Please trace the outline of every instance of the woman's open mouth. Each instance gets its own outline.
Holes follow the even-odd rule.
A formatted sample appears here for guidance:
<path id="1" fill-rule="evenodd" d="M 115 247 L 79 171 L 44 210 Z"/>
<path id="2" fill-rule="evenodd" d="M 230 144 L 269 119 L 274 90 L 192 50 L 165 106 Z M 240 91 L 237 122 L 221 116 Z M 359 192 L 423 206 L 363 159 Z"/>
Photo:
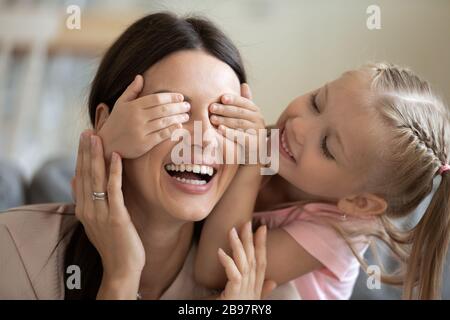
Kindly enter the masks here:
<path id="1" fill-rule="evenodd" d="M 164 166 L 165 170 L 173 179 L 176 185 L 181 189 L 186 192 L 193 193 L 203 193 L 209 190 L 212 184 L 211 182 L 214 178 L 217 172 L 217 169 L 213 167 L 208 165 L 192 164 L 181 164 L 179 165 L 171 163 Z"/>
<path id="2" fill-rule="evenodd" d="M 291 160 L 291 161 L 296 162 L 296 161 L 293 154 L 292 153 L 289 148 L 288 140 L 287 140 L 285 128 L 283 128 L 280 137 L 280 145 L 281 153 L 286 157 Z"/>

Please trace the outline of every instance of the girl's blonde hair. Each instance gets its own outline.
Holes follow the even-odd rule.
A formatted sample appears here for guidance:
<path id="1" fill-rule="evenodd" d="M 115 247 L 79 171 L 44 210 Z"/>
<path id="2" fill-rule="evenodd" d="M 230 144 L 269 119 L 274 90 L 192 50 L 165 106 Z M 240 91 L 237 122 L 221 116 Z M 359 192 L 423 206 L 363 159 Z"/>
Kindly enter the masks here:
<path id="1" fill-rule="evenodd" d="M 374 105 L 381 119 L 390 131 L 390 141 L 383 146 L 383 152 L 379 156 L 380 161 L 374 172 L 368 175 L 370 179 L 368 183 L 371 191 L 383 197 L 388 203 L 387 211 L 380 218 L 382 228 L 375 234 L 387 243 L 400 259 L 405 268 L 403 274 L 383 277 L 387 283 L 403 283 L 403 298 L 433 299 L 440 297 L 443 269 L 450 237 L 450 172 L 443 172 L 441 181 L 420 221 L 411 230 L 401 230 L 392 223 L 390 219 L 396 219 L 410 215 L 432 190 L 434 177 L 439 174 L 440 166 L 449 163 L 450 133 L 450 120 L 449 111 L 442 102 L 432 91 L 428 82 L 421 79 L 410 70 L 386 63 L 378 63 L 362 67 L 360 71 L 367 72 L 371 78 L 371 88 L 375 94 Z"/>

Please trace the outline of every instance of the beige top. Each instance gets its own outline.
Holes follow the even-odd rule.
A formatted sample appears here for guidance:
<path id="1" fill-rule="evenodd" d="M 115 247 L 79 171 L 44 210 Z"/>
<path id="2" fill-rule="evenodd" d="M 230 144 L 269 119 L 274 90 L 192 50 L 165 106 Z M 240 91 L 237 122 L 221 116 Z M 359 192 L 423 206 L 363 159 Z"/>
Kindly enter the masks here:
<path id="1" fill-rule="evenodd" d="M 0 299 L 46 299 L 53 300 L 64 299 L 64 253 L 78 219 L 74 216 L 75 208 L 74 204 L 53 203 L 49 204 L 30 205 L 11 209 L 0 213 Z M 172 284 L 162 295 L 160 299 L 199 299 L 213 294 L 213 291 L 199 285 L 194 281 L 193 270 L 196 247 L 193 245 L 180 272 Z M 270 294 L 269 299 L 300 299 L 293 283 L 290 282 L 279 287 Z"/>

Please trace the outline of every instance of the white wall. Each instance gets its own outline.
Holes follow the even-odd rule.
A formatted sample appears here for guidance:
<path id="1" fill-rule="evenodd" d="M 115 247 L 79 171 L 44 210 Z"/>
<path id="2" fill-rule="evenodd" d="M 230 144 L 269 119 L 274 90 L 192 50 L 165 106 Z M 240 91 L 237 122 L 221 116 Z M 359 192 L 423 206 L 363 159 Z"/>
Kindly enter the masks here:
<path id="1" fill-rule="evenodd" d="M 267 122 L 275 121 L 280 112 L 293 98 L 334 78 L 344 71 L 356 67 L 369 61 L 385 60 L 410 67 L 420 75 L 431 82 L 437 92 L 443 95 L 448 105 L 450 101 L 450 0 L 339 0 L 288 0 L 274 1 L 266 0 L 226 1 L 172 1 L 159 1 L 152 8 L 173 10 L 181 13 L 200 12 L 218 23 L 238 45 L 246 61 L 255 98 L 267 118 Z M 366 26 L 366 8 L 372 4 L 380 5 L 381 11 L 381 29 L 369 31 Z"/>

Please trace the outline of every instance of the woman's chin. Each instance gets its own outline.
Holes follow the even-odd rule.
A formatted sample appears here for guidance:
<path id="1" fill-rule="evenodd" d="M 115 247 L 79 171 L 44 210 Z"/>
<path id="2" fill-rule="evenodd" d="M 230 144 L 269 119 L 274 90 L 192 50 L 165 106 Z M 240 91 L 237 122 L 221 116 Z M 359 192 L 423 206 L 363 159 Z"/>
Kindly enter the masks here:
<path id="1" fill-rule="evenodd" d="M 177 199 L 171 199 L 165 203 L 165 207 L 172 217 L 182 221 L 197 221 L 205 219 L 211 212 L 214 207 L 215 202 L 211 201 L 204 201 L 197 199 L 185 199 L 179 198 Z"/>

